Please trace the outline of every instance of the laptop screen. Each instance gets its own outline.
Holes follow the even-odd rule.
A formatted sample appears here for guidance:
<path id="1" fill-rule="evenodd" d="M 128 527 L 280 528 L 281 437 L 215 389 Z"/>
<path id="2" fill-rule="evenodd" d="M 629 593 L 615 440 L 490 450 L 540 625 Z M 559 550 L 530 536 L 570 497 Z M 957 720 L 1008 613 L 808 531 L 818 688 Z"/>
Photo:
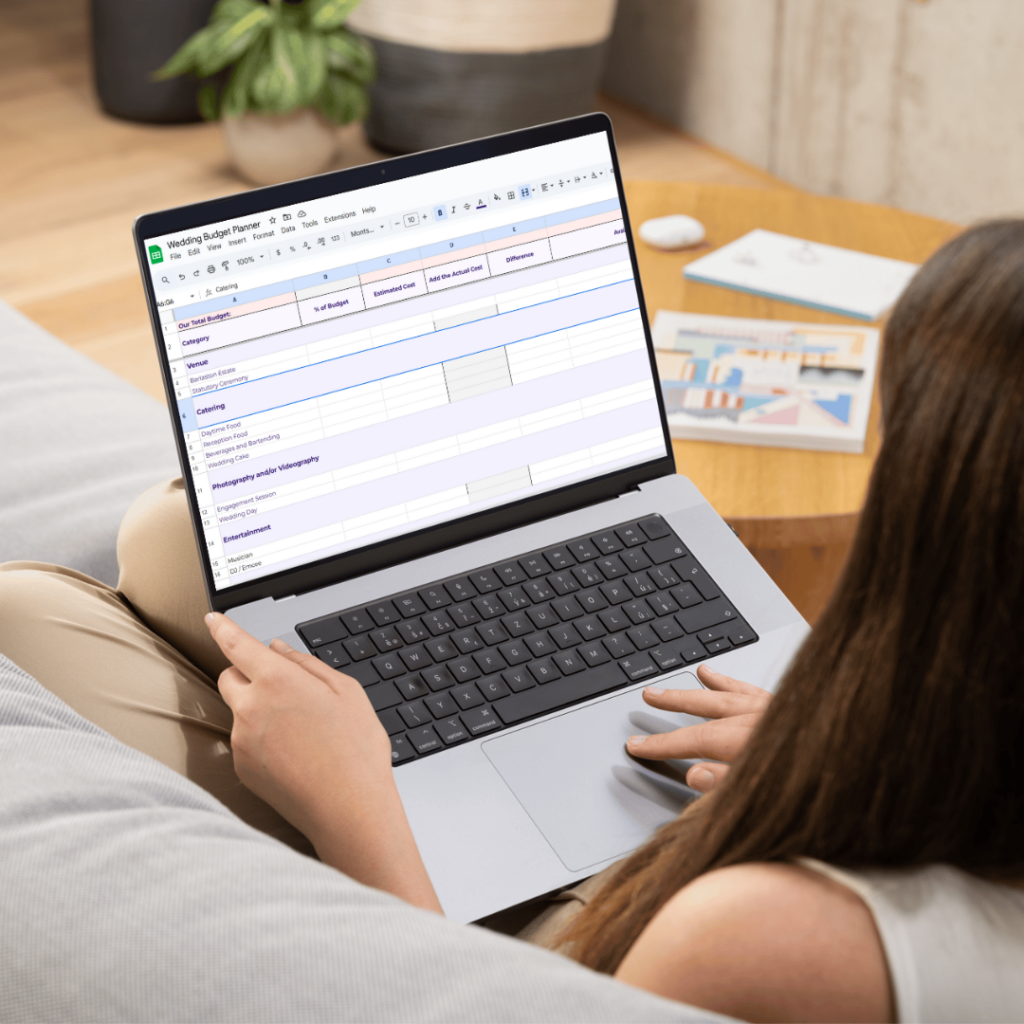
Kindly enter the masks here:
<path id="1" fill-rule="evenodd" d="M 154 236 L 142 238 L 214 589 L 221 590 L 667 456 L 666 439 L 607 133 L 602 131 Z"/>

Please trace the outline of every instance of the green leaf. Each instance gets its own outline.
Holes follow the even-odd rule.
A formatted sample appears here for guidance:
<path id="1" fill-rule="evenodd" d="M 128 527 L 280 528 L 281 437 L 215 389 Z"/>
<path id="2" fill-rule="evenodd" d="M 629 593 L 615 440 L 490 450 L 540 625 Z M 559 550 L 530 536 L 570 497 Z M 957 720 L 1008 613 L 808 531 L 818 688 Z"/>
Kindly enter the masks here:
<path id="1" fill-rule="evenodd" d="M 197 103 L 200 113 L 204 120 L 211 121 L 217 120 L 219 115 L 218 110 L 218 106 L 217 91 L 215 86 L 211 84 L 207 84 L 200 89 L 197 98 Z"/>
<path id="2" fill-rule="evenodd" d="M 194 71 L 203 58 L 212 35 L 210 26 L 207 26 L 195 33 L 174 53 L 162 67 L 153 72 L 151 77 L 156 80 L 164 80 Z"/>
<path id="3" fill-rule="evenodd" d="M 358 4 L 360 0 L 307 0 L 310 26 L 319 31 L 328 31 L 341 27 Z"/>
<path id="4" fill-rule="evenodd" d="M 376 65 L 374 51 L 368 41 L 345 30 L 341 30 L 325 37 L 328 67 L 332 70 L 345 72 L 357 81 L 367 83 L 374 79 L 376 71 Z"/>
<path id="5" fill-rule="evenodd" d="M 250 92 L 252 83 L 261 64 L 266 58 L 267 45 L 264 40 L 260 40 L 245 53 L 235 66 L 223 94 L 221 104 L 221 115 L 225 117 L 240 117 L 250 106 Z"/>
<path id="6" fill-rule="evenodd" d="M 207 27 L 212 34 L 209 43 L 202 58 L 197 62 L 196 73 L 201 77 L 212 75 L 239 59 L 267 30 L 273 21 L 271 10 L 265 5 L 257 4 L 237 21 L 221 20 Z"/>
<path id="7" fill-rule="evenodd" d="M 308 105 L 312 104 L 324 85 L 327 73 L 327 47 L 323 36 L 307 31 L 302 34 L 304 45 L 304 93 L 302 104 Z"/>
<path id="8" fill-rule="evenodd" d="M 344 124 L 365 118 L 368 107 L 366 90 L 362 85 L 345 75 L 334 71 L 328 73 L 322 90 L 315 104 L 316 108 L 325 118 L 339 124 Z"/>
<path id="9" fill-rule="evenodd" d="M 302 79 L 296 58 L 304 60 L 304 50 L 301 35 L 297 30 L 275 25 L 270 34 L 269 59 L 263 60 L 252 82 L 252 96 L 258 109 L 268 112 L 286 113 L 302 105 Z"/>
<path id="10" fill-rule="evenodd" d="M 209 19 L 209 24 L 225 21 L 235 22 L 239 20 L 247 14 L 258 8 L 266 7 L 255 0 L 220 0 L 214 6 Z"/>

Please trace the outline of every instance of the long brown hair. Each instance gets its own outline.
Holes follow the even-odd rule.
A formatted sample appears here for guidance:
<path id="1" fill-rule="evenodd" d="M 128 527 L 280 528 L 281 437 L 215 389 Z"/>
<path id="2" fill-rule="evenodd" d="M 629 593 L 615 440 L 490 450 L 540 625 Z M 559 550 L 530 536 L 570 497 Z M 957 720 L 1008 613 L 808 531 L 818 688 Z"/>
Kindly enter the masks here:
<path id="1" fill-rule="evenodd" d="M 848 564 L 819 623 L 798 652 L 750 743 L 723 783 L 636 851 L 565 935 L 579 960 L 595 969 L 612 972 L 654 914 L 683 886 L 705 872 L 732 864 L 809 856 L 839 865 L 902 867 L 944 862 L 990 878 L 1024 877 L 1024 327 L 1024 220 L 996 222 L 971 229 L 944 246 L 917 274 L 888 320 L 880 375 L 884 436 Z"/>

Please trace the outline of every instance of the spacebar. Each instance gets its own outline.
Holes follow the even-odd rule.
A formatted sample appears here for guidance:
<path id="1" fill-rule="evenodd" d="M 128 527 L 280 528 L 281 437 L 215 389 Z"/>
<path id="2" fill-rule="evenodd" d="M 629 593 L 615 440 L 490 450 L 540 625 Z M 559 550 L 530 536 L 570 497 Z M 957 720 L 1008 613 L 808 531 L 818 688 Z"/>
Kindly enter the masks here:
<path id="1" fill-rule="evenodd" d="M 617 687 L 629 681 L 628 677 L 616 662 L 612 662 L 605 665 L 590 669 L 576 676 L 561 679 L 505 698 L 493 703 L 492 707 L 507 726 L 526 719 L 579 701 Z"/>

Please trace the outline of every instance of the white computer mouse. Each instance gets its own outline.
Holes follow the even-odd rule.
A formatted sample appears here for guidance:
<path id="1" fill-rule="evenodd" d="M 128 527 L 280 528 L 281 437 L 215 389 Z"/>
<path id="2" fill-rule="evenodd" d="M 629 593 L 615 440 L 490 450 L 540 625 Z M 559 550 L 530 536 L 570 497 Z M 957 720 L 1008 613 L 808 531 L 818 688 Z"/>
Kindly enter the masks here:
<path id="1" fill-rule="evenodd" d="M 691 216 L 677 214 L 650 219 L 642 223 L 639 228 L 639 235 L 642 240 L 653 247 L 665 250 L 672 250 L 692 247 L 705 239 L 705 230 L 702 224 Z"/>

